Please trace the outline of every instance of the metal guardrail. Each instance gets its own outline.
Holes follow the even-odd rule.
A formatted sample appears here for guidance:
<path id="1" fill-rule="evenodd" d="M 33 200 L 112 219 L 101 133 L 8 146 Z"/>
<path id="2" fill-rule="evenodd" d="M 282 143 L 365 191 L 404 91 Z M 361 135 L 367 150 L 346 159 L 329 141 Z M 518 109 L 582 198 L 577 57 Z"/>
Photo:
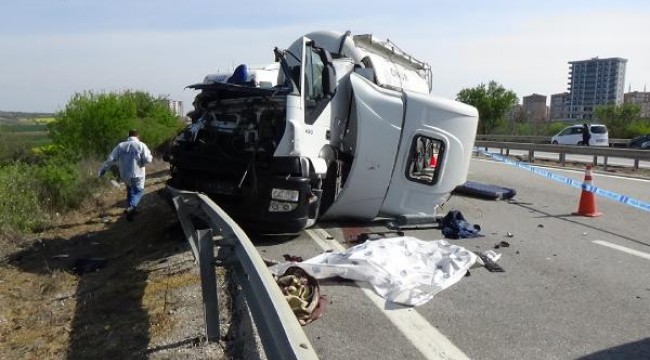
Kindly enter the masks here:
<path id="1" fill-rule="evenodd" d="M 598 165 L 598 156 L 603 156 L 603 166 L 608 167 L 608 158 L 622 158 L 634 160 L 634 168 L 639 169 L 639 160 L 650 161 L 650 151 L 646 150 L 641 150 L 588 146 L 559 145 L 549 144 L 522 143 L 510 142 L 485 141 L 475 141 L 475 146 L 486 149 L 491 148 L 496 148 L 500 149 L 501 153 L 505 150 L 505 155 L 509 156 L 509 150 L 528 150 L 529 162 L 534 162 L 534 151 L 540 151 L 554 153 L 559 153 L 559 162 L 564 166 L 566 162 L 566 154 L 576 154 L 593 156 L 593 161 L 594 165 Z"/>
<path id="2" fill-rule="evenodd" d="M 550 144 L 552 136 L 539 136 L 517 135 L 508 135 L 486 134 L 478 134 L 475 140 L 482 141 L 514 142 L 523 143 Z M 610 146 L 619 147 L 626 147 L 630 140 L 631 139 L 614 138 L 610 138 L 609 141 Z"/>
<path id="3" fill-rule="evenodd" d="M 200 266 L 206 324 L 206 337 L 210 341 L 219 339 L 218 307 L 216 293 L 216 281 L 213 266 L 228 266 L 236 278 L 237 283 L 242 287 L 267 357 L 271 359 L 318 359 L 317 355 L 263 260 L 246 234 L 223 210 L 204 194 L 179 190 L 168 187 L 185 234 L 192 248 L 194 255 Z M 210 229 L 196 231 L 194 218 L 209 225 Z M 215 260 L 213 232 L 219 236 L 216 242 L 219 251 Z"/>

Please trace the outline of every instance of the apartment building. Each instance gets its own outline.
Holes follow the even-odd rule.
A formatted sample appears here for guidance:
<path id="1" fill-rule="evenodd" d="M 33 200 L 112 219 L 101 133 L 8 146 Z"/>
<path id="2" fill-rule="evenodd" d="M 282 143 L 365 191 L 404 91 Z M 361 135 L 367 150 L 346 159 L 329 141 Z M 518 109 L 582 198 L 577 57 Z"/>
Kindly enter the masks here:
<path id="1" fill-rule="evenodd" d="M 548 98 L 544 95 L 537 94 L 533 94 L 528 96 L 524 96 L 522 104 L 525 115 L 526 120 L 530 122 L 544 122 L 548 120 L 548 109 L 546 103 Z"/>
<path id="2" fill-rule="evenodd" d="M 174 100 L 167 100 L 167 104 L 169 108 L 175 115 L 180 117 L 184 116 L 183 102 L 182 101 Z"/>
<path id="3" fill-rule="evenodd" d="M 565 93 L 552 94 L 550 98 L 550 110 L 549 117 L 551 121 L 564 121 L 568 119 L 569 107 L 570 98 L 568 92 L 563 92 Z"/>
<path id="4" fill-rule="evenodd" d="M 623 100 L 625 80 L 625 75 L 627 59 L 619 58 L 611 58 L 601 59 L 596 57 L 588 60 L 573 61 L 569 62 L 570 66 L 568 89 L 569 93 L 568 110 L 568 120 L 572 120 L 579 121 L 583 119 L 591 120 L 594 116 L 594 110 L 598 105 L 613 104 L 622 104 Z"/>

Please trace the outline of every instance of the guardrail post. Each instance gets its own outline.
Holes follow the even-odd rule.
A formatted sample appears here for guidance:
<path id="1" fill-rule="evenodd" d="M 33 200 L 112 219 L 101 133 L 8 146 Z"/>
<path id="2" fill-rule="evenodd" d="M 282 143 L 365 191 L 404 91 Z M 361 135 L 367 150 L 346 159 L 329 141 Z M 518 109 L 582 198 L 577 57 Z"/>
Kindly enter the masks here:
<path id="1" fill-rule="evenodd" d="M 603 162 L 604 169 L 607 170 L 608 164 L 608 158 L 609 157 L 605 156 L 603 158 L 604 161 Z"/>
<path id="2" fill-rule="evenodd" d="M 564 167 L 566 163 L 566 154 L 564 153 L 560 153 L 559 156 L 559 160 L 561 164 L 561 166 L 563 166 Z"/>
<path id="3" fill-rule="evenodd" d="M 214 265 L 214 248 L 212 240 L 213 236 L 212 229 L 196 230 L 196 237 L 198 238 L 199 256 L 199 262 L 202 292 L 206 330 L 206 337 L 208 342 L 218 341 L 220 337 L 218 301 L 217 292 L 217 284 Z"/>
<path id="4" fill-rule="evenodd" d="M 594 155 L 596 156 L 593 156 L 593 165 L 595 168 L 598 164 L 598 156 Z"/>
<path id="5" fill-rule="evenodd" d="M 181 196 L 177 196 L 172 199 L 177 212 L 177 215 L 181 224 L 182 228 L 187 240 L 191 247 L 194 258 L 196 264 L 199 260 L 199 256 L 196 233 L 194 226 L 185 209 L 184 204 L 185 199 Z"/>
<path id="6" fill-rule="evenodd" d="M 634 159 L 634 169 L 637 170 L 639 169 L 639 159 L 637 158 L 638 159 Z"/>
<path id="7" fill-rule="evenodd" d="M 532 150 L 529 150 L 529 162 L 532 163 L 534 162 L 534 150 L 530 149 Z"/>

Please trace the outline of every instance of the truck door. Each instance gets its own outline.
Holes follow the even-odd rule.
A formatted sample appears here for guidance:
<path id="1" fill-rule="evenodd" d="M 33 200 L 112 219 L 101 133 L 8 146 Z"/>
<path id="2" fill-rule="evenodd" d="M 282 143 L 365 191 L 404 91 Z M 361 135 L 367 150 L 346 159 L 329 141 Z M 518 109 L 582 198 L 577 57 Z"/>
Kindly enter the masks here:
<path id="1" fill-rule="evenodd" d="M 319 48 L 310 38 L 302 37 L 300 46 L 297 50 L 292 48 L 294 52 L 286 51 L 291 55 L 284 58 L 287 67 L 283 68 L 284 77 L 289 78 L 294 85 L 294 92 L 287 97 L 287 130 L 275 153 L 276 156 L 296 155 L 318 160 L 319 153 L 323 147 L 329 143 L 329 137 L 331 110 L 331 102 L 336 93 L 336 75 L 331 56 L 325 49 Z M 326 166 L 323 161 L 322 166 L 315 164 L 318 173 Z"/>
<path id="2" fill-rule="evenodd" d="M 377 216 L 385 197 L 391 179 L 396 153 L 400 139 L 404 112 L 401 93 L 376 86 L 366 79 L 356 74 L 351 74 L 350 78 L 353 95 L 353 102 L 350 113 L 348 134 L 344 140 L 349 147 L 353 149 L 353 159 L 349 174 L 337 198 L 324 215 L 325 218 L 338 216 L 362 219 L 372 219 Z"/>
<path id="3" fill-rule="evenodd" d="M 403 130 L 397 157 L 386 197 L 381 207 L 380 214 L 387 216 L 412 215 L 430 215 L 435 213 L 435 208 L 444 202 L 454 188 L 466 181 L 467 174 L 478 121 L 478 114 L 475 108 L 458 102 L 430 95 L 404 91 L 405 109 Z"/>

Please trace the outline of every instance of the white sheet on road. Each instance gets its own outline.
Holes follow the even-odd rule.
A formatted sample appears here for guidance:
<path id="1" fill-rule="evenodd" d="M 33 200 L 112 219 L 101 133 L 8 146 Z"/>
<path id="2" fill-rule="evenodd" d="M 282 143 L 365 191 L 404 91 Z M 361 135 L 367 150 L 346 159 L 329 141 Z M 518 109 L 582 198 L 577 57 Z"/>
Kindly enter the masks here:
<path id="1" fill-rule="evenodd" d="M 444 240 L 425 241 L 412 237 L 397 237 L 364 242 L 342 252 L 327 252 L 299 263 L 289 262 L 275 265 L 270 269 L 276 274 L 282 274 L 289 266 L 299 266 L 316 278 L 321 279 L 337 276 L 352 280 L 369 282 L 378 294 L 387 300 L 400 304 L 416 306 L 428 302 L 434 295 L 457 282 L 464 277 L 467 271 L 478 260 L 476 255 L 462 247 L 451 244 Z"/>

